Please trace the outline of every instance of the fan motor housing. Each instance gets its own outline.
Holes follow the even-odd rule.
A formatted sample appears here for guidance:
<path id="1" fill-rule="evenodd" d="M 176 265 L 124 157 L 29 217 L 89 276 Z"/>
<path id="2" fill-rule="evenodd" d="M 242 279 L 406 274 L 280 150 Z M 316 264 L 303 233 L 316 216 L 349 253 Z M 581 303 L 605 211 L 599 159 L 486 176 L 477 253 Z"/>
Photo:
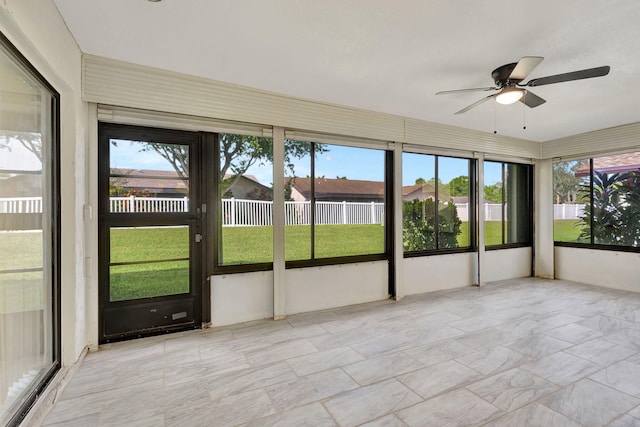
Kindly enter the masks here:
<path id="1" fill-rule="evenodd" d="M 514 69 L 518 63 L 511 63 L 499 67 L 492 71 L 491 76 L 497 86 L 501 88 L 507 85 L 507 82 L 515 83 L 519 83 L 522 79 L 508 79 Z"/>

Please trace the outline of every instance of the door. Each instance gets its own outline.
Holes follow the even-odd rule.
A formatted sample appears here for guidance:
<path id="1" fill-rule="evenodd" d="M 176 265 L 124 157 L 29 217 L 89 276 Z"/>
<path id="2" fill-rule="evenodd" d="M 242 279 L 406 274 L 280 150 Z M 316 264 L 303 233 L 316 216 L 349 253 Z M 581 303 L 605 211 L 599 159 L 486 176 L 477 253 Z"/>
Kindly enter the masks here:
<path id="1" fill-rule="evenodd" d="M 99 279 L 100 311 L 100 343 L 191 328 L 201 327 L 202 271 L 201 267 L 202 249 L 200 190 L 200 134 L 196 133 L 109 124 L 99 124 L 99 220 L 100 270 Z"/>

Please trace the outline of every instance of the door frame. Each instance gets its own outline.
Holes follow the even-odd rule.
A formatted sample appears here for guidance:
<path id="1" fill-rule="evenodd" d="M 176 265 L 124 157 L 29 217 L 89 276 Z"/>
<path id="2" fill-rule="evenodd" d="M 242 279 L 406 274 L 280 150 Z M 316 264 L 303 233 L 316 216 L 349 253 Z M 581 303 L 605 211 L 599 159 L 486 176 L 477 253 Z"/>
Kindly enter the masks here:
<path id="1" fill-rule="evenodd" d="M 98 336 L 100 344 L 104 343 L 172 332 L 188 329 L 197 329 L 210 320 L 210 306 L 208 285 L 204 260 L 206 256 L 205 232 L 206 227 L 206 208 L 203 197 L 206 193 L 205 142 L 205 133 L 177 130 L 98 122 L 98 235 L 98 296 L 99 310 L 98 317 L 99 331 Z M 112 302 L 109 297 L 109 288 L 110 228 L 119 225 L 174 225 L 177 219 L 171 214 L 155 214 L 151 222 L 148 216 L 132 216 L 140 214 L 113 214 L 109 213 L 109 178 L 110 172 L 109 143 L 110 139 L 119 139 L 137 141 L 150 141 L 162 143 L 176 143 L 188 145 L 190 154 L 189 170 L 190 194 L 189 212 L 185 214 L 184 223 L 189 225 L 189 238 L 190 292 L 186 294 L 171 295 Z M 193 321 L 173 325 L 157 326 L 115 334 L 107 334 L 105 328 L 105 310 L 114 307 L 140 306 L 151 303 L 160 303 L 193 298 Z M 200 243 L 195 242 L 195 234 L 200 234 L 202 238 Z"/>

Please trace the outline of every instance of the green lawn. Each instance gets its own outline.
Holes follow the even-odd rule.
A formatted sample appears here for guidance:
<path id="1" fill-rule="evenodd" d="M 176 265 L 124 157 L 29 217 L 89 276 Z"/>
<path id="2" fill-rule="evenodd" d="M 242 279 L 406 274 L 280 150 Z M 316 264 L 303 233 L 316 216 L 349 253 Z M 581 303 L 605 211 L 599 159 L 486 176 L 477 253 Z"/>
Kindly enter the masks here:
<path id="1" fill-rule="evenodd" d="M 43 290 L 44 288 L 42 271 L 19 273 L 8 273 L 0 274 L 0 313 L 18 312 L 42 309 L 44 296 Z M 0 271 L 27 269 L 42 269 L 42 232 L 2 232 L 0 236 Z"/>
<path id="2" fill-rule="evenodd" d="M 554 220 L 554 241 L 565 242 L 578 242 L 580 241 L 579 237 L 583 223 L 581 220 Z"/>
<path id="3" fill-rule="evenodd" d="M 110 266 L 111 301 L 189 292 L 188 262 L 176 260 L 189 258 L 189 237 L 187 228 L 157 227 L 153 228 L 114 228 L 111 232 L 111 262 L 127 264 Z M 384 251 L 384 227 L 378 225 L 319 225 L 315 227 L 315 257 L 318 258 L 380 253 Z M 226 265 L 272 262 L 272 227 L 229 227 L 222 230 L 222 262 Z M 2 299 L 0 310 L 5 311 L 41 307 L 43 299 L 41 272 L 5 274 L 0 275 L 0 295 Z M 41 265 L 42 237 L 40 233 L 3 233 L 0 245 L 0 270 L 37 267 Z M 287 260 L 303 260 L 310 258 L 310 226 L 286 226 L 285 231 L 285 254 Z M 485 224 L 486 244 L 500 243 L 500 224 L 489 222 Z M 462 223 L 462 232 L 458 237 L 458 244 L 463 247 L 469 245 L 468 223 Z M 16 248 L 21 248 L 19 257 L 15 256 Z M 145 261 L 160 261 L 151 263 Z"/>

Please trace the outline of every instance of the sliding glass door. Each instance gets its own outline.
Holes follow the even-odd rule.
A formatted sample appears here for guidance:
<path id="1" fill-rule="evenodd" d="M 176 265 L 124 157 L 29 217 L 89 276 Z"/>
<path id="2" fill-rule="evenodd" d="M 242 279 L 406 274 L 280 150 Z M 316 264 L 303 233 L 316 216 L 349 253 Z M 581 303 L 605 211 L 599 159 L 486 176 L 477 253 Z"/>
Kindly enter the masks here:
<path id="1" fill-rule="evenodd" d="M 58 245 L 59 227 L 57 144 L 56 131 L 57 123 L 58 95 L 0 34 L 0 425 L 19 423 L 26 410 L 60 365 L 59 319 L 59 282 Z"/>

